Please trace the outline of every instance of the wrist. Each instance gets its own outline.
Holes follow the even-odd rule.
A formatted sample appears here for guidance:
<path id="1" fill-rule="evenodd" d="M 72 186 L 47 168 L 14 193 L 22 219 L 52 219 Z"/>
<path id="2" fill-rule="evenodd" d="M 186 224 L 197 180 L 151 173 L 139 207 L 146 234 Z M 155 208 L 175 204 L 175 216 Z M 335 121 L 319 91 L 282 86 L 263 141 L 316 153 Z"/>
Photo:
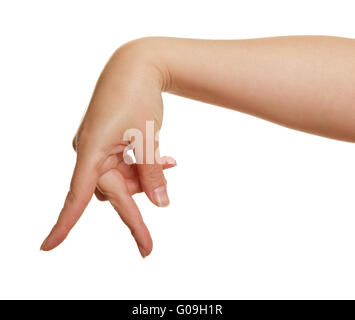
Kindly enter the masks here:
<path id="1" fill-rule="evenodd" d="M 130 68 L 132 73 L 136 71 L 140 74 L 139 77 L 147 80 L 155 84 L 161 92 L 168 91 L 171 85 L 171 79 L 167 61 L 167 38 L 161 37 L 146 37 L 133 40 L 125 44 L 116 50 L 112 59 L 119 61 L 119 65 L 124 61 L 126 65 Z"/>

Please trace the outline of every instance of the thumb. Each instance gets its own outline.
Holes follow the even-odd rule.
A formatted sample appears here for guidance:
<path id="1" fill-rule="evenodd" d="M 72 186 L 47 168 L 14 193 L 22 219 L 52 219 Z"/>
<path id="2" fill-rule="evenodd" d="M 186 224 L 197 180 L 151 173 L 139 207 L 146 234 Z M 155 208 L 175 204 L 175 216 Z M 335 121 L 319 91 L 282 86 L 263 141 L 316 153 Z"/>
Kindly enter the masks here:
<path id="1" fill-rule="evenodd" d="M 164 176 L 163 169 L 163 163 L 160 157 L 159 148 L 159 141 L 154 141 L 150 146 L 147 142 L 145 146 L 146 153 L 143 157 L 144 161 L 137 161 L 137 168 L 140 182 L 142 189 L 146 194 L 151 201 L 156 205 L 160 207 L 164 207 L 169 205 L 169 199 L 167 191 L 167 185 L 166 180 Z M 149 151 L 154 151 L 154 153 L 149 153 Z M 150 148 L 153 146 L 153 149 Z"/>
<path id="2" fill-rule="evenodd" d="M 166 180 L 163 173 L 163 169 L 162 165 L 158 163 L 152 164 L 137 164 L 137 168 L 138 170 L 140 183 L 143 190 L 151 201 L 156 205 L 160 207 L 164 207 L 169 205 L 169 199 L 167 191 L 167 185 Z"/>
<path id="3" fill-rule="evenodd" d="M 71 183 L 70 188 L 63 207 L 58 218 L 57 222 L 46 239 L 44 241 L 41 247 L 41 250 L 47 251 L 52 249 L 59 245 L 66 237 L 72 228 L 76 223 L 82 214 L 89 202 L 95 190 L 98 178 L 98 175 L 96 171 L 96 165 L 94 161 L 90 160 L 90 157 L 83 157 L 78 154 L 78 156 Z"/>

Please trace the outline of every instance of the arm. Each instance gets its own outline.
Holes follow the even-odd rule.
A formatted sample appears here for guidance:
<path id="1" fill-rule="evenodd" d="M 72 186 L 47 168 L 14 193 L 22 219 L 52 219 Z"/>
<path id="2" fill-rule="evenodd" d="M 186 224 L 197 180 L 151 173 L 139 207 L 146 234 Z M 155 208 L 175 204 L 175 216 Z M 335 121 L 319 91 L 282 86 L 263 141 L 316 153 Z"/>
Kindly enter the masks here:
<path id="1" fill-rule="evenodd" d="M 77 161 L 68 195 L 57 222 L 42 245 L 42 250 L 51 250 L 62 242 L 80 217 L 97 187 L 120 210 L 137 241 L 139 248 L 143 248 L 144 255 L 148 255 L 152 248 L 151 239 L 144 225 L 127 185 L 123 187 L 125 173 L 115 176 L 122 187 L 118 193 L 109 174 L 119 166 L 118 160 L 126 143 L 123 138 L 127 129 L 136 128 L 145 133 L 146 120 L 154 120 L 156 132 L 160 129 L 163 115 L 161 92 L 164 91 L 251 114 L 292 128 L 342 140 L 355 141 L 355 40 L 342 38 L 313 36 L 309 37 L 285 37 L 245 40 L 201 40 L 166 38 L 144 38 L 128 43 L 116 51 L 102 72 L 85 116 L 76 136 L 74 145 L 77 151 Z M 147 164 L 144 160 L 136 169 L 139 183 L 139 191 L 144 191 L 150 200 L 158 206 L 165 206 L 169 202 L 162 164 L 157 162 Z M 158 150 L 158 141 L 152 141 L 154 151 Z"/>
<path id="2" fill-rule="evenodd" d="M 157 42 L 165 76 L 165 90 L 171 93 L 240 111 L 292 128 L 341 140 L 355 141 L 355 40 L 351 39 L 319 36 L 297 36 L 295 37 L 280 37 L 259 39 L 223 41 L 176 39 L 151 39 Z"/>

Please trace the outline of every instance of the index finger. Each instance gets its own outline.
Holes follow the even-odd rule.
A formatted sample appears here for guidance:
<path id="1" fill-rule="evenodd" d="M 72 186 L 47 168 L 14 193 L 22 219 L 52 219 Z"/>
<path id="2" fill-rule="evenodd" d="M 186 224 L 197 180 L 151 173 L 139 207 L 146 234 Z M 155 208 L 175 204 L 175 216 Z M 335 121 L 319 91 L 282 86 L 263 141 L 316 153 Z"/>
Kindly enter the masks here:
<path id="1" fill-rule="evenodd" d="M 79 219 L 89 202 L 95 190 L 98 178 L 97 167 L 97 163 L 88 157 L 84 157 L 78 154 L 77 160 L 72 179 L 69 191 L 64 204 L 57 221 L 50 233 L 41 245 L 41 250 L 48 251 L 54 248 L 64 241 L 70 231 Z"/>

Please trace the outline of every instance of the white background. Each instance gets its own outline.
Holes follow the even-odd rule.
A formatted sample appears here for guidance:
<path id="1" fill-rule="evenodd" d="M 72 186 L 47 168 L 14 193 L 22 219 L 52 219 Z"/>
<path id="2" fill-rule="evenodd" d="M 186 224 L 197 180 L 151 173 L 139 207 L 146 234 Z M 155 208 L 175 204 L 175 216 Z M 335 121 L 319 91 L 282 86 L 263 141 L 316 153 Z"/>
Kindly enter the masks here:
<path id="1" fill-rule="evenodd" d="M 165 115 L 161 139 L 161 154 L 175 156 L 179 166 L 166 172 L 172 205 L 164 209 L 153 207 L 142 194 L 136 198 L 154 239 L 154 250 L 149 258 L 142 260 L 130 234 L 111 207 L 94 199 L 68 238 L 60 247 L 49 253 L 39 252 L 39 246 L 56 219 L 66 194 L 75 160 L 71 142 L 100 72 L 108 58 L 117 47 L 130 40 L 144 36 L 167 36 L 201 38 L 230 39 L 284 35 L 313 34 L 355 37 L 354 1 L 110 1 L 0 1 L 0 133 L 1 145 L 0 260 L 0 298 L 107 298 L 111 299 L 152 298 L 210 298 L 242 299 L 257 298 L 355 298 L 355 145 L 336 141 L 290 130 L 240 113 L 169 95 L 164 95 Z"/>

